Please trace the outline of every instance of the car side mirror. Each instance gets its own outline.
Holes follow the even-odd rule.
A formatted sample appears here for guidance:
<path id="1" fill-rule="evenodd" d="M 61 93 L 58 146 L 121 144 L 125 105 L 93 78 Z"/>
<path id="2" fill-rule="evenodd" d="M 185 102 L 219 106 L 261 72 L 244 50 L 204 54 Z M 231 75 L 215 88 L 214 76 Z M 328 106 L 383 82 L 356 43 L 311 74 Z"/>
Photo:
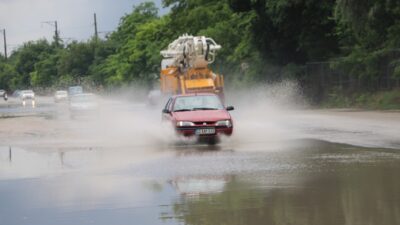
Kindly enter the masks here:
<path id="1" fill-rule="evenodd" d="M 170 112 L 170 110 L 166 109 L 164 109 L 163 108 L 162 113 L 169 114 Z"/>
<path id="2" fill-rule="evenodd" d="M 234 107 L 233 106 L 230 106 L 226 107 L 227 112 L 228 111 L 230 111 L 234 110 Z"/>

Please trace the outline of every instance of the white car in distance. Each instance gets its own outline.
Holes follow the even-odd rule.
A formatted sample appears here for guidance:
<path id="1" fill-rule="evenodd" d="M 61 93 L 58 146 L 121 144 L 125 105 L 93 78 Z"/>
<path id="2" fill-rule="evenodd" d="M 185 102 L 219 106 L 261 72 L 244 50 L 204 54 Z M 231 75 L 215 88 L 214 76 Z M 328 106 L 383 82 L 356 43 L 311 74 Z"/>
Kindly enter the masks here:
<path id="1" fill-rule="evenodd" d="M 31 100 L 32 107 L 35 107 L 35 93 L 31 90 L 22 90 L 21 92 L 20 90 L 19 96 L 22 102 L 22 105 L 25 106 L 27 101 Z"/>
<path id="2" fill-rule="evenodd" d="M 64 90 L 58 90 L 60 91 L 56 91 L 54 95 L 54 101 L 55 103 L 64 102 L 68 100 L 68 92 Z"/>

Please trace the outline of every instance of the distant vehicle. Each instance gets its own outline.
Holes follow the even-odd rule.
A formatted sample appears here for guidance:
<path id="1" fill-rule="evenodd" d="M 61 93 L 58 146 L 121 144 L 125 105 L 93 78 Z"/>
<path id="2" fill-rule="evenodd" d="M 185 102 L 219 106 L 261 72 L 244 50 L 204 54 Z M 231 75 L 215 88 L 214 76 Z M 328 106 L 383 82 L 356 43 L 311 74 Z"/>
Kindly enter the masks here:
<path id="1" fill-rule="evenodd" d="M 34 100 L 35 98 L 35 93 L 31 90 L 22 90 L 19 95 L 19 97 L 23 100 Z"/>
<path id="2" fill-rule="evenodd" d="M 60 91 L 56 91 L 54 95 L 54 100 L 56 103 L 64 101 L 67 101 L 68 99 L 68 92 L 64 90 L 58 90 Z"/>
<path id="3" fill-rule="evenodd" d="M 12 97 L 17 98 L 20 96 L 21 90 L 18 90 L 18 89 L 14 91 L 12 95 Z"/>
<path id="4" fill-rule="evenodd" d="M 194 136 L 199 138 L 199 140 L 205 140 L 210 144 L 216 144 L 219 140 L 219 135 L 223 135 L 230 136 L 233 131 L 233 122 L 231 116 L 228 111 L 235 109 L 231 106 L 225 108 L 217 95 L 212 93 L 206 94 L 207 93 L 199 94 L 188 94 L 171 96 L 162 112 L 163 121 L 170 121 L 177 134 L 181 136 L 189 137 Z"/>
<path id="5" fill-rule="evenodd" d="M 22 102 L 23 106 L 25 106 L 27 100 L 31 100 L 32 107 L 36 106 L 35 105 L 35 93 L 31 90 L 22 90 L 21 92 L 20 90 L 19 96 Z"/>
<path id="6" fill-rule="evenodd" d="M 6 102 L 8 100 L 8 96 L 6 91 L 1 89 L 0 90 L 0 97 L 4 97 L 3 98 Z"/>
<path id="7" fill-rule="evenodd" d="M 82 86 L 72 86 L 68 88 L 68 95 L 71 96 L 79 94 L 82 94 L 83 93 L 83 89 Z"/>
<path id="8" fill-rule="evenodd" d="M 97 98 L 94 94 L 90 93 L 84 93 L 82 94 L 77 94 L 70 96 L 69 107 L 70 113 L 70 117 L 73 119 L 80 116 L 92 116 L 96 114 L 98 110 L 98 102 Z"/>

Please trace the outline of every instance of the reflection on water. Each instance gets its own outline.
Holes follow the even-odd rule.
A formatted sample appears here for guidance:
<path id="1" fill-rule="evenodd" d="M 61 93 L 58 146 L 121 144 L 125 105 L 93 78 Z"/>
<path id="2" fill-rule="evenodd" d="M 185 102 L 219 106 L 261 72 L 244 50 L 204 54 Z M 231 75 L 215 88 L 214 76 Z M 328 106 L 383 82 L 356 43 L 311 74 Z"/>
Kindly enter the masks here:
<path id="1" fill-rule="evenodd" d="M 21 149 L 12 149 L 10 158 L 9 147 L 0 149 L 0 225 L 25 224 L 57 225 L 62 224 L 175 224 L 205 225 L 226 224 L 230 225 L 267 224 L 331 225 L 344 224 L 370 224 L 391 225 L 400 223 L 400 154 L 399 150 L 371 149 L 313 141 L 303 142 L 289 149 L 278 148 L 265 151 L 240 151 L 222 146 L 217 149 L 208 149 L 203 146 L 193 146 L 179 147 L 167 151 L 171 154 L 158 153 L 154 156 L 144 158 L 129 151 L 87 150 L 44 152 L 25 151 Z"/>
<path id="2" fill-rule="evenodd" d="M 182 195 L 187 196 L 198 196 L 204 194 L 209 194 L 221 192 L 224 190 L 226 184 L 229 179 L 229 176 L 221 177 L 206 176 L 204 177 L 178 177 L 172 180 L 171 183 L 176 190 Z"/>
<path id="3" fill-rule="evenodd" d="M 221 190 L 217 192 L 212 189 L 209 194 L 199 193 L 196 198 L 189 196 L 179 188 L 176 190 L 182 194 L 172 206 L 174 211 L 173 215 L 162 215 L 166 218 L 173 218 L 183 223 L 192 225 L 201 224 L 236 224 L 240 225 L 255 224 L 301 224 L 308 225 L 333 224 L 372 224 L 391 225 L 400 223 L 400 180 L 399 171 L 400 167 L 399 152 L 380 151 L 343 147 L 332 145 L 325 145 L 325 149 L 308 149 L 306 154 L 302 158 L 308 167 L 296 172 L 281 171 L 274 173 L 258 171 L 254 174 L 247 173 L 231 175 L 229 179 L 221 178 L 220 183 L 226 182 Z M 193 190 L 215 181 L 215 177 L 208 180 L 203 177 L 204 183 L 199 185 L 200 179 L 193 183 Z M 181 180 L 191 180 L 187 178 Z"/>
<path id="4" fill-rule="evenodd" d="M 254 184 L 242 181 L 240 176 L 235 177 L 227 184 L 222 192 L 203 196 L 199 198 L 182 198 L 174 203 L 174 217 L 186 224 L 300 224 L 308 225 L 313 224 L 385 224 L 389 225 L 396 224 L 400 221 L 400 183 L 398 173 L 382 168 L 371 168 L 363 171 L 351 171 L 341 174 L 321 174 L 296 187 L 271 187 L 266 190 L 261 188 L 254 188 Z"/>
<path id="5" fill-rule="evenodd" d="M 10 179 L 33 178 L 39 178 L 52 175 L 55 176 L 65 173 L 78 172 L 93 172 L 108 171 L 128 167 L 134 165 L 138 165 L 149 160 L 153 160 L 159 157 L 164 157 L 164 153 L 153 154 L 134 151 L 127 149 L 117 149 L 93 148 L 89 147 L 79 148 L 57 148 L 54 150 L 26 150 L 16 147 L 0 147 L 0 180 Z"/>

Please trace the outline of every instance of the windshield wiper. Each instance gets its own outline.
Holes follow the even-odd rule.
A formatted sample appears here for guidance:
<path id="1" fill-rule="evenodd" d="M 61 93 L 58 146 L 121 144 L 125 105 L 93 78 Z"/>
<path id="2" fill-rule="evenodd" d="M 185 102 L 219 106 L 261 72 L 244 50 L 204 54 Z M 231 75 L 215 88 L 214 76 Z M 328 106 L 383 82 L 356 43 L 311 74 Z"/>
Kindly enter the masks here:
<path id="1" fill-rule="evenodd" d="M 174 110 L 174 112 L 178 112 L 189 111 L 193 111 L 190 109 L 180 109 L 178 110 Z"/>
<path id="2" fill-rule="evenodd" d="M 200 108 L 193 108 L 193 110 L 218 110 L 218 108 L 203 107 L 202 107 L 198 107 Z"/>

